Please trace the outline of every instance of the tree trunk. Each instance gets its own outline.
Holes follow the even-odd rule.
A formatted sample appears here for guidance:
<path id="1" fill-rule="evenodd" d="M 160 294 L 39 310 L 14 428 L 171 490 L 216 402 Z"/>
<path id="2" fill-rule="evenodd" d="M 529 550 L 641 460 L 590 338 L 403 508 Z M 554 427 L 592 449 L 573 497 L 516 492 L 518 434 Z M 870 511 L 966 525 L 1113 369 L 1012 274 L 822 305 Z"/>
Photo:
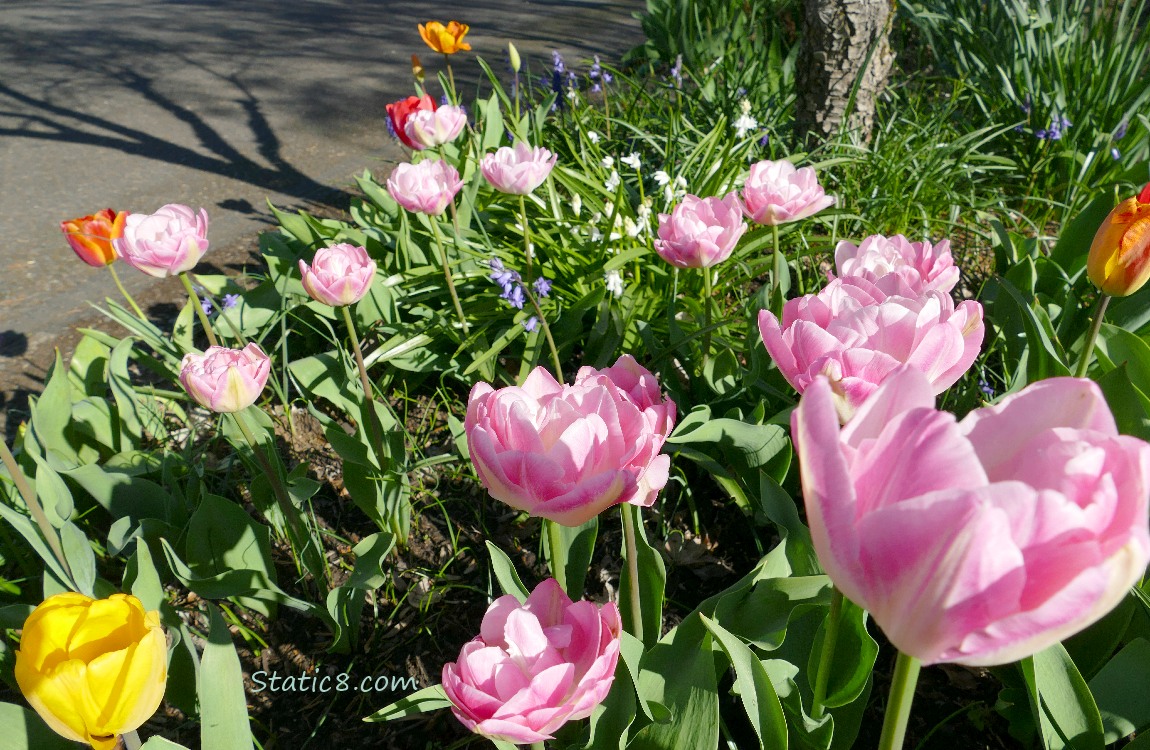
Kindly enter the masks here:
<path id="1" fill-rule="evenodd" d="M 795 128 L 797 141 L 811 147 L 830 138 L 846 120 L 852 93 L 857 82 L 858 86 L 846 128 L 860 133 L 864 141 L 868 140 L 874 119 L 876 97 L 886 85 L 894 57 L 888 39 L 894 12 L 889 0 L 804 0 L 803 30 L 796 73 L 797 98 Z"/>

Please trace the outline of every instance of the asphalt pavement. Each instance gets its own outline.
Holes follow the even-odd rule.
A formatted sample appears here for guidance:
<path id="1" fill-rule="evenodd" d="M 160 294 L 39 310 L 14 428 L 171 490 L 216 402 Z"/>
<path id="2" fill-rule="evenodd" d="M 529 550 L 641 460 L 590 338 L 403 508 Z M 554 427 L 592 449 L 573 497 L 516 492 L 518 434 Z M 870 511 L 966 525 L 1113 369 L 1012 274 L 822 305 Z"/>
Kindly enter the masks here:
<path id="1" fill-rule="evenodd" d="M 613 62 L 643 38 L 635 13 L 644 9 L 644 0 L 448 0 L 426 5 L 378 0 L 2 0 L 0 16 L 0 419 L 6 409 L 17 413 L 42 374 L 46 355 L 76 323 L 92 319 L 89 302 L 117 296 L 107 272 L 81 264 L 60 236 L 58 222 L 106 208 L 150 213 L 168 202 L 207 208 L 213 249 L 253 243 L 259 230 L 272 222 L 265 202 L 288 208 L 339 205 L 341 193 L 365 167 L 384 174 L 405 155 L 386 133 L 385 104 L 412 93 L 411 54 L 418 54 L 431 77 L 444 63 L 420 39 L 416 24 L 430 20 L 468 22 L 473 52 L 456 54 L 452 63 L 465 97 L 482 75 L 474 56 L 481 55 L 497 72 L 507 69 L 507 42 L 512 41 L 537 72 L 549 69 L 552 48 L 584 72 L 593 53 Z M 120 264 L 120 275 L 133 293 L 156 297 L 157 281 Z"/>

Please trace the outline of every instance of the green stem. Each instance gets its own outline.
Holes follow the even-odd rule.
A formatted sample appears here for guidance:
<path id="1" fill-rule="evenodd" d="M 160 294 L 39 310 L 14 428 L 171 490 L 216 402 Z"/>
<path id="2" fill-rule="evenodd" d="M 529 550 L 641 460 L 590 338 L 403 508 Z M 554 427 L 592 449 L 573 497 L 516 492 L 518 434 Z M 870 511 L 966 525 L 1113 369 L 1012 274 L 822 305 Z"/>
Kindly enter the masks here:
<path id="1" fill-rule="evenodd" d="M 341 311 L 348 330 L 354 356 L 359 373 L 365 400 L 365 409 L 369 412 L 368 419 L 369 428 L 373 444 L 377 452 L 377 457 L 382 457 L 382 432 L 381 427 L 378 423 L 374 403 L 373 389 L 366 368 L 362 354 L 362 350 L 348 306 L 340 306 Z"/>
<path id="2" fill-rule="evenodd" d="M 633 634 L 640 641 L 644 641 L 644 629 L 642 616 L 640 588 L 639 586 L 638 557 L 635 529 L 635 506 L 629 503 L 621 503 L 621 514 L 627 559 L 627 564 L 630 587 L 630 595 L 628 604 L 630 608 Z"/>
<path id="3" fill-rule="evenodd" d="M 839 627 L 839 623 L 844 599 L 842 593 L 836 588 L 832 588 L 831 600 L 816 678 L 811 706 L 810 715 L 812 719 L 817 720 L 822 717 L 824 710 L 823 704 L 825 700 L 832 665 Z"/>
<path id="4" fill-rule="evenodd" d="M 533 750 L 545 750 L 545 743 L 542 741 L 532 743 L 531 748 Z"/>
<path id="5" fill-rule="evenodd" d="M 111 264 L 106 266 L 112 277 L 114 282 L 121 294 L 125 299 L 133 310 L 141 320 L 147 322 L 147 318 L 141 310 L 133 298 L 123 285 L 120 278 L 113 265 Z"/>
<path id="6" fill-rule="evenodd" d="M 1085 377 L 1090 363 L 1092 359 L 1095 345 L 1104 317 L 1111 296 L 1101 292 L 1096 307 L 1092 326 L 1081 354 L 1075 377 L 1081 378 Z"/>
<path id="7" fill-rule="evenodd" d="M 878 750 L 902 750 L 907 724 L 921 665 L 917 659 L 899 651 L 891 686 Z"/>
<path id="8" fill-rule="evenodd" d="M 219 346 L 218 342 L 200 302 L 199 298 L 192 286 L 186 272 L 182 272 L 178 274 L 191 300 L 194 308 L 200 320 L 202 328 L 204 330 L 210 346 Z"/>
<path id="9" fill-rule="evenodd" d="M 562 543 L 562 537 L 560 525 L 554 521 L 545 519 L 543 523 L 547 527 L 549 555 L 548 562 L 553 577 L 564 591 L 567 591 L 565 549 Z"/>
<path id="10" fill-rule="evenodd" d="M 453 104 L 458 104 L 458 98 L 456 94 L 456 86 L 449 55 L 445 54 L 444 56 L 450 83 L 449 101 Z"/>
<path id="11" fill-rule="evenodd" d="M 561 361 L 559 357 L 556 345 L 546 319 L 534 295 L 528 286 L 524 286 L 525 295 L 531 303 L 536 312 L 536 316 L 543 329 L 544 335 L 549 347 L 556 378 L 561 384 L 564 379 Z"/>
<path id="12" fill-rule="evenodd" d="M 455 288 L 449 264 L 436 217 L 428 216 L 429 220 L 433 228 L 433 232 L 439 253 L 447 285 L 455 308 L 461 323 L 464 336 L 469 336 L 469 328 L 458 296 Z"/>
<path id="13" fill-rule="evenodd" d="M 773 223 L 772 228 L 774 250 L 772 258 L 773 271 L 772 275 L 770 293 L 768 296 L 768 301 L 772 297 L 775 289 L 779 284 L 780 272 L 780 241 L 778 225 Z"/>
<path id="14" fill-rule="evenodd" d="M 124 750 L 139 750 L 142 746 L 142 742 L 137 731 L 133 730 L 122 734 L 121 737 L 123 744 Z"/>
<path id="15" fill-rule="evenodd" d="M 287 523 L 289 536 L 295 548 L 300 549 L 300 554 L 309 570 L 317 565 L 306 564 L 310 553 L 314 552 L 319 570 L 310 570 L 317 581 L 327 578 L 325 566 L 318 564 L 322 559 L 317 550 L 312 550 L 311 538 L 300 528 L 299 519 L 279 472 L 265 455 L 240 412 L 234 412 L 231 416 L 251 448 L 256 459 L 271 485 L 279 508 Z"/>
<path id="16" fill-rule="evenodd" d="M 520 195 L 519 200 L 524 242 L 526 275 L 529 282 L 532 281 L 532 251 L 530 239 L 530 234 L 527 217 L 524 195 Z"/>
<path id="17" fill-rule="evenodd" d="M 699 270 L 703 271 L 704 283 L 704 330 L 705 330 L 703 342 L 703 363 L 705 369 L 709 356 L 711 343 L 712 301 L 712 288 L 711 269 L 705 267 Z"/>
<path id="18" fill-rule="evenodd" d="M 33 517 L 53 554 L 70 579 L 72 575 L 71 570 L 64 555 L 58 534 L 52 526 L 32 489 L 28 484 L 15 459 L 4 441 L 0 439 L 0 458 L 8 470 L 17 489 Z"/>

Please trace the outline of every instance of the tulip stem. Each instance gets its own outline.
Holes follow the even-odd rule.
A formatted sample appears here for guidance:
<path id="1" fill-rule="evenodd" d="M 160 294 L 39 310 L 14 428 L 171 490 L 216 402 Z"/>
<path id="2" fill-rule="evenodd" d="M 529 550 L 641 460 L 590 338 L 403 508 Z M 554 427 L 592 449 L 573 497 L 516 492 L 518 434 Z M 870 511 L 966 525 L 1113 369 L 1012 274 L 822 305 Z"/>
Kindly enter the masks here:
<path id="1" fill-rule="evenodd" d="M 560 525 L 555 521 L 544 519 L 543 523 L 546 527 L 549 554 L 548 561 L 552 576 L 564 591 L 568 590 L 566 578 L 566 560 L 565 549 L 562 542 L 562 536 Z"/>
<path id="2" fill-rule="evenodd" d="M 1095 345 L 1104 317 L 1111 296 L 1101 292 L 1096 307 L 1092 326 L 1082 351 L 1076 372 L 1075 377 L 1082 378 L 1086 377 L 1087 370 L 1092 359 Z"/>
<path id="3" fill-rule="evenodd" d="M 258 442 L 248 426 L 241 412 L 235 412 L 230 415 L 251 447 L 256 459 L 272 487 L 274 496 L 287 525 L 289 537 L 294 547 L 298 548 L 306 566 L 318 582 L 327 578 L 326 569 L 321 563 L 322 557 L 317 550 L 311 550 L 313 540 L 299 527 L 299 519 L 279 471 L 275 468 L 264 454 Z M 308 561 L 309 552 L 313 552 L 317 560 Z"/>
<path id="4" fill-rule="evenodd" d="M 836 588 L 832 588 L 830 607 L 826 623 L 825 632 L 821 648 L 821 652 L 811 706 L 810 715 L 812 719 L 817 720 L 823 716 L 825 699 L 835 650 L 844 598 L 841 592 Z"/>
<path id="5" fill-rule="evenodd" d="M 448 289 L 461 323 L 464 336 L 469 336 L 469 329 L 453 280 L 451 271 L 439 228 L 437 220 L 434 216 L 428 216 L 430 221 L 443 268 Z"/>
<path id="6" fill-rule="evenodd" d="M 142 742 L 137 731 L 133 730 L 120 735 L 123 742 L 124 750 L 139 750 L 142 746 Z"/>
<path id="7" fill-rule="evenodd" d="M 458 103 L 458 98 L 456 94 L 456 86 L 454 78 L 453 71 L 450 61 L 450 56 L 444 52 L 444 57 L 450 85 L 449 100 L 453 105 Z"/>
<path id="8" fill-rule="evenodd" d="M 372 439 L 377 451 L 382 452 L 382 443 L 381 428 L 377 421 L 377 416 L 375 412 L 373 391 L 371 382 L 368 376 L 362 353 L 361 347 L 350 312 L 349 307 L 345 305 L 340 307 L 345 323 L 347 327 L 365 398 L 365 406 L 369 412 L 369 428 L 372 433 Z"/>
<path id="9" fill-rule="evenodd" d="M 70 567 L 63 552 L 59 537 L 46 515 L 34 492 L 28 484 L 15 459 L 4 441 L 0 439 L 0 458 L 9 472 L 16 487 L 33 517 L 53 554 L 68 577 L 72 577 Z"/>
<path id="10" fill-rule="evenodd" d="M 533 750 L 545 750 L 545 743 L 542 741 L 532 743 L 531 748 Z"/>
<path id="11" fill-rule="evenodd" d="M 147 322 L 147 318 L 141 310 L 133 298 L 124 287 L 120 278 L 113 265 L 109 264 L 106 267 L 110 273 L 114 282 L 122 296 L 123 296 L 133 310 L 141 320 Z"/>
<path id="12" fill-rule="evenodd" d="M 524 243 L 526 276 L 528 277 L 529 283 L 532 279 L 532 248 L 530 240 L 530 235 L 525 202 L 525 196 L 521 194 L 519 200 L 522 223 Z"/>
<path id="13" fill-rule="evenodd" d="M 899 651 L 897 658 L 892 681 L 878 750 L 900 750 L 903 746 L 908 720 L 921 665 L 917 659 Z"/>
<path id="14" fill-rule="evenodd" d="M 772 304 L 775 289 L 779 288 L 780 284 L 780 261 L 781 257 L 780 252 L 780 242 L 779 229 L 777 224 L 772 224 L 773 244 L 774 249 L 772 259 L 772 272 L 770 292 L 768 296 L 768 305 Z"/>
<path id="15" fill-rule="evenodd" d="M 635 530 L 636 521 L 635 516 L 635 508 L 631 503 L 621 503 L 621 516 L 624 534 L 630 590 L 629 603 L 633 635 L 640 641 L 644 641 L 644 629 L 642 617 L 641 598 L 639 583 L 638 554 Z"/>
<path id="16" fill-rule="evenodd" d="M 711 344 L 711 329 L 712 315 L 711 306 L 712 302 L 711 298 L 713 292 L 712 288 L 711 269 L 704 266 L 702 269 L 704 280 L 704 329 L 705 331 L 703 341 L 703 364 L 705 369 L 709 356 Z"/>
<path id="17" fill-rule="evenodd" d="M 525 295 L 531 303 L 536 312 L 536 315 L 542 328 L 549 347 L 556 378 L 562 384 L 564 379 L 562 368 L 562 364 L 558 354 L 557 348 L 546 319 L 533 293 L 528 287 L 524 287 Z"/>
<path id="18" fill-rule="evenodd" d="M 209 322 L 201 304 L 200 299 L 196 293 L 186 272 L 182 272 L 178 274 L 189 296 L 199 318 L 209 343 L 209 346 L 217 346 L 219 345 Z"/>

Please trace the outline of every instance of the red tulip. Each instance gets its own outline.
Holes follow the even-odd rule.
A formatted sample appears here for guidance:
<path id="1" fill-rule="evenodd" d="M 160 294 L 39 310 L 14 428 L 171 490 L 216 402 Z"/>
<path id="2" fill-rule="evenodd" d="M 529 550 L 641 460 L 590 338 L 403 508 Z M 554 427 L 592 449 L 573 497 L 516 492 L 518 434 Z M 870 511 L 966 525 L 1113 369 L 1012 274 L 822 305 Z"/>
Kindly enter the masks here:
<path id="1" fill-rule="evenodd" d="M 415 150 L 422 150 L 425 146 L 414 141 L 407 135 L 405 126 L 408 118 L 416 111 L 425 110 L 433 111 L 437 109 L 436 103 L 431 96 L 425 94 L 419 97 L 410 96 L 405 99 L 386 105 L 386 110 L 394 133 L 399 140 L 409 147 Z"/>

